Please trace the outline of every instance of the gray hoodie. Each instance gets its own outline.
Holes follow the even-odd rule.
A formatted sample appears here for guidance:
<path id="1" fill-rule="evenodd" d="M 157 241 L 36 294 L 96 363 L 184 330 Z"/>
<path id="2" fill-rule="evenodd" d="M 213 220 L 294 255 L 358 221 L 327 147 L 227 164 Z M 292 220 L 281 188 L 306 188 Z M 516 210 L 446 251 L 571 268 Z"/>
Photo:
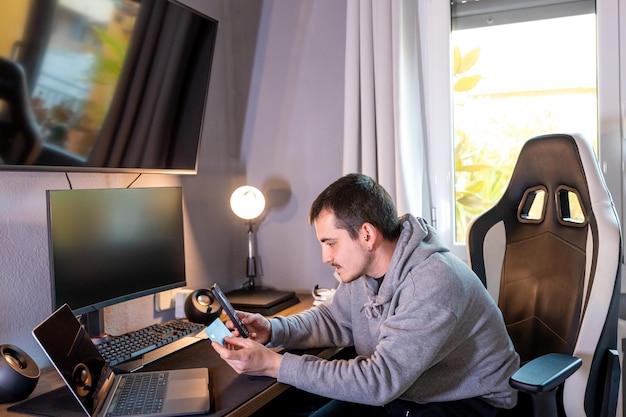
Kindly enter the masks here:
<path id="1" fill-rule="evenodd" d="M 305 348 L 335 346 L 355 346 L 357 357 L 347 360 L 324 360 L 314 356 L 285 353 L 279 372 L 278 381 L 312 393 L 339 400 L 374 405 L 385 405 L 398 397 L 420 403 L 452 401 L 478 397 L 497 407 L 510 408 L 516 404 L 516 392 L 509 386 L 508 379 L 519 367 L 519 358 L 509 338 L 499 309 L 475 274 L 440 241 L 435 232 L 424 220 L 407 215 L 402 217 L 403 229 L 384 280 L 377 294 L 375 279 L 365 276 L 346 284 L 341 283 L 331 301 L 293 316 L 272 318 L 272 346 L 284 346 L 288 348 Z"/>

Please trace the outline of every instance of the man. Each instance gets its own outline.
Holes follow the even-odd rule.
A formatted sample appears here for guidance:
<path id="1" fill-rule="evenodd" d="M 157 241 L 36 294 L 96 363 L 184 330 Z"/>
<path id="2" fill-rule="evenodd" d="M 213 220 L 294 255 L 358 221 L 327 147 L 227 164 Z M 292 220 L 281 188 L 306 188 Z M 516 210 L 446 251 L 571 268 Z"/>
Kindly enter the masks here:
<path id="1" fill-rule="evenodd" d="M 500 311 L 476 275 L 441 242 L 434 231 L 424 220 L 407 215 L 398 218 L 395 206 L 389 194 L 377 183 L 365 175 L 348 174 L 327 187 L 312 204 L 309 219 L 322 246 L 322 260 L 334 268 L 342 281 L 330 302 L 292 316 L 267 319 L 257 314 L 239 313 L 252 338 L 227 337 L 226 342 L 231 346 L 212 345 L 222 358 L 238 373 L 271 376 L 302 391 L 334 400 L 314 415 L 347 415 L 352 410 L 363 415 L 397 416 L 495 416 L 499 409 L 514 407 L 517 393 L 509 387 L 508 378 L 519 368 L 519 360 L 506 331 Z M 306 348 L 332 346 L 355 346 L 356 358 L 329 361 L 308 355 L 278 354 L 267 347 Z"/>

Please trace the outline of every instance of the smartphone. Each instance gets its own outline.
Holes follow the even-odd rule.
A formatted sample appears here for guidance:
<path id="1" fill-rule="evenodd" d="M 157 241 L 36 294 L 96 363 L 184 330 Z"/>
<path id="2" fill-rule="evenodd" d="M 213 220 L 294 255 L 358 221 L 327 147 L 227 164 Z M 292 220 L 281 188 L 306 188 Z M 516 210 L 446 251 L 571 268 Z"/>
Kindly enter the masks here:
<path id="1" fill-rule="evenodd" d="M 250 337 L 248 332 L 241 321 L 236 314 L 234 309 L 222 291 L 216 283 L 211 287 L 211 291 L 214 297 L 218 302 L 229 318 L 232 321 L 239 332 L 240 335 L 245 338 Z"/>

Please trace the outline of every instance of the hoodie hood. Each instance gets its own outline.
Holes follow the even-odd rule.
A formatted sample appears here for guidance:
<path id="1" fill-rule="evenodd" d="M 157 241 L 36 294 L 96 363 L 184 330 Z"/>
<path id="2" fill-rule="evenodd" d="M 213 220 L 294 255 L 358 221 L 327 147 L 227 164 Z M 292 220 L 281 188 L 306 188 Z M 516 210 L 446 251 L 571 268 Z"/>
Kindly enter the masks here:
<path id="1" fill-rule="evenodd" d="M 368 317 L 381 317 L 383 306 L 390 301 L 397 288 L 410 271 L 405 271 L 406 267 L 412 269 L 417 267 L 434 253 L 449 252 L 449 250 L 432 231 L 432 229 L 423 218 L 416 218 L 408 213 L 401 217 L 402 229 L 387 272 L 382 285 L 378 291 L 378 284 L 374 278 L 364 277 L 364 285 L 369 301 L 363 306 L 364 312 Z"/>

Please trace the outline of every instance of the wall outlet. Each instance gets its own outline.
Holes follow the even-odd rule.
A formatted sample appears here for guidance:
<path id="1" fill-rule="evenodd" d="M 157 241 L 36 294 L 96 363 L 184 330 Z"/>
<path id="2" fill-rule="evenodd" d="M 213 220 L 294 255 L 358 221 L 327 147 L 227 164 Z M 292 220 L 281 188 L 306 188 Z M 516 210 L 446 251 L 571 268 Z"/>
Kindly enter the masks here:
<path id="1" fill-rule="evenodd" d="M 177 290 L 168 290 L 155 294 L 154 298 L 155 304 L 155 308 L 154 306 L 156 312 L 161 312 L 175 308 L 175 304 L 174 297 Z"/>
<path id="2" fill-rule="evenodd" d="M 175 291 L 174 296 L 175 312 L 175 316 L 177 319 L 182 318 L 187 318 L 184 310 L 184 305 L 187 298 L 194 290 L 188 289 L 180 289 Z"/>

